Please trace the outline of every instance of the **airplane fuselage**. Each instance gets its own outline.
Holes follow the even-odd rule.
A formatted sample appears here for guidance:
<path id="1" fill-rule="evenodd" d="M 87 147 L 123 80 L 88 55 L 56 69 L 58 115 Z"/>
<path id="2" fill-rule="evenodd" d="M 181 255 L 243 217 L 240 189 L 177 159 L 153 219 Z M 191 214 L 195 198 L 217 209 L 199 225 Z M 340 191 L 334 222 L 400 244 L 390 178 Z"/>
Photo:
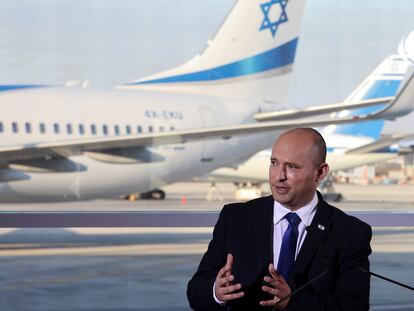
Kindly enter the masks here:
<path id="1" fill-rule="evenodd" d="M 226 99 L 212 96 L 132 90 L 115 90 L 111 91 L 53 87 L 0 93 L 0 106 L 2 112 L 0 118 L 0 147 L 8 145 L 28 145 L 42 142 L 85 139 L 92 137 L 109 137 L 119 135 L 138 135 L 146 133 L 172 131 L 196 128 L 239 124 L 253 121 L 253 114 L 258 112 L 257 102 L 253 104 L 243 100 Z M 175 182 L 204 174 L 217 167 L 234 165 L 247 158 L 259 150 L 269 146 L 276 137 L 278 133 L 266 133 L 227 139 L 219 139 L 157 146 L 128 148 L 111 152 L 81 152 L 75 155 L 14 162 L 10 163 L 1 170 L 0 201 L 54 201 L 116 196 L 133 192 L 145 192 Z"/>

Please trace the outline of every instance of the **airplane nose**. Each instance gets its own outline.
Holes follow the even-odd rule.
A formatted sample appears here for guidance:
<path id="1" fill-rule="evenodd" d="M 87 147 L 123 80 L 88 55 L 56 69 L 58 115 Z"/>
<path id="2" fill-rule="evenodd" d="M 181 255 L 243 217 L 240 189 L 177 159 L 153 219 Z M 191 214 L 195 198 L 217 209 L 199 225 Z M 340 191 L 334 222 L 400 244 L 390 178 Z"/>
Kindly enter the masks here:
<path id="1" fill-rule="evenodd" d="M 399 45 L 398 50 L 398 54 L 406 57 L 414 64 L 414 30 L 402 39 Z"/>

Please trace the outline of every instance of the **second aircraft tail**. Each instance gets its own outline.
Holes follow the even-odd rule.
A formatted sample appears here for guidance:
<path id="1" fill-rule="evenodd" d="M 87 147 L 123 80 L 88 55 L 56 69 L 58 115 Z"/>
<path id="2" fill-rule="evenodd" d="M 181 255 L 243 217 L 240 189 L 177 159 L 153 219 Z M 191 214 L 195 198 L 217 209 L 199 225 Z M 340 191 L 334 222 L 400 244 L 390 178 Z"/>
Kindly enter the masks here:
<path id="1" fill-rule="evenodd" d="M 399 51 L 399 54 L 392 55 L 383 60 L 376 68 L 348 97 L 344 102 L 357 102 L 362 100 L 366 100 L 378 98 L 395 96 L 403 85 L 404 78 L 411 68 L 412 56 Z M 385 120 L 373 120 L 375 121 L 360 122 L 342 125 L 331 125 L 321 129 L 322 133 L 331 134 L 349 135 L 369 138 L 376 140 L 380 138 Z M 363 115 L 375 112 L 380 108 L 377 106 L 374 106 L 351 110 L 344 110 L 338 113 L 339 116 L 344 117 L 348 115 Z"/>

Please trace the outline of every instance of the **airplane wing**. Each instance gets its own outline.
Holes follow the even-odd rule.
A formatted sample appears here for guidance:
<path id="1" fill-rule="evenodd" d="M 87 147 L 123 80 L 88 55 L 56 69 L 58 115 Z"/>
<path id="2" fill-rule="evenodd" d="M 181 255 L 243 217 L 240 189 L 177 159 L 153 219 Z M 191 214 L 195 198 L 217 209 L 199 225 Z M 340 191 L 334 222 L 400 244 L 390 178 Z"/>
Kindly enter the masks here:
<path id="1" fill-rule="evenodd" d="M 258 113 L 254 116 L 255 120 L 259 122 L 294 119 L 309 117 L 335 112 L 347 109 L 348 110 L 387 104 L 386 108 L 387 112 L 384 116 L 385 119 L 394 119 L 397 117 L 407 114 L 413 110 L 414 92 L 414 67 L 410 66 L 401 83 L 402 86 L 395 97 L 386 97 L 364 100 L 323 105 L 309 107 L 301 109 L 291 109 L 278 111 Z"/>
<path id="2" fill-rule="evenodd" d="M 411 66 L 408 73 L 405 76 L 404 80 L 401 82 L 403 86 L 399 91 L 393 101 L 390 105 L 386 106 L 383 112 L 387 119 L 394 119 L 401 116 L 405 115 L 413 111 L 414 103 L 414 67 Z"/>
<path id="3" fill-rule="evenodd" d="M 408 113 L 413 110 L 412 102 L 414 98 L 414 75 L 412 71 L 404 86 L 393 100 L 383 108 L 372 113 L 356 116 L 313 119 L 308 118 L 294 119 L 287 121 L 277 121 L 209 128 L 190 129 L 179 131 L 140 134 L 125 136 L 103 137 L 36 143 L 20 145 L 15 145 L 0 147 L 0 164 L 5 163 L 19 161 L 41 159 L 48 159 L 58 157 L 66 157 L 87 152 L 103 153 L 122 148 L 133 148 L 164 145 L 169 144 L 185 143 L 191 141 L 200 141 L 210 139 L 227 139 L 237 135 L 243 135 L 289 129 L 295 127 L 313 127 L 324 126 L 332 124 L 340 124 L 387 118 L 391 115 L 393 117 L 400 116 Z M 344 110 L 341 106 L 338 110 Z"/>
<path id="4" fill-rule="evenodd" d="M 355 109 L 380 105 L 385 104 L 389 104 L 395 97 L 384 97 L 382 98 L 378 98 L 353 102 L 345 103 L 343 102 L 339 103 L 316 106 L 309 107 L 301 109 L 290 109 L 278 111 L 259 113 L 254 116 L 255 120 L 259 122 L 270 121 L 293 119 L 299 118 L 310 117 L 318 115 L 341 111 L 347 109 Z"/>
<path id="5" fill-rule="evenodd" d="M 346 151 L 346 154 L 358 154 L 367 153 L 379 150 L 390 146 L 402 140 L 407 139 L 412 139 L 414 136 L 414 134 L 397 133 L 399 134 L 394 134 L 384 137 L 373 142 L 353 149 Z"/>
<path id="6" fill-rule="evenodd" d="M 109 152 L 112 150 L 123 148 L 156 146 L 168 144 L 186 143 L 192 141 L 199 141 L 209 139 L 227 139 L 237 135 L 243 135 L 289 129 L 295 127 L 314 127 L 332 124 L 339 124 L 366 120 L 376 118 L 381 118 L 382 114 L 380 112 L 367 115 L 339 118 L 326 118 L 317 120 L 285 121 L 266 122 L 257 124 L 249 124 L 221 127 L 193 129 L 178 131 L 154 133 L 132 135 L 126 136 L 104 137 L 59 141 L 35 143 L 31 144 L 6 146 L 0 148 L 0 162 L 6 163 L 12 161 L 16 161 L 40 159 L 48 159 L 58 157 L 66 157 L 83 153 L 88 151 L 95 152 Z"/>

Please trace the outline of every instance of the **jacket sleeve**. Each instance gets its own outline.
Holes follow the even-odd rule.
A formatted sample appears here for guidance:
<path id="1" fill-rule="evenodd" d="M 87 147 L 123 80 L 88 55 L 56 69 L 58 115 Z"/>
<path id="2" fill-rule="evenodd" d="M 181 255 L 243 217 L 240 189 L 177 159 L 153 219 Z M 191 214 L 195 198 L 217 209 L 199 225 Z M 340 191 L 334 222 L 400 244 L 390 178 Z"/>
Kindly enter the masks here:
<path id="1" fill-rule="evenodd" d="M 370 274 L 362 271 L 358 267 L 365 269 L 369 271 L 369 261 L 368 257 L 371 253 L 370 242 L 372 235 L 372 231 L 370 226 L 363 224 L 355 234 L 350 236 L 350 242 L 341 249 L 336 259 L 338 262 L 338 269 L 333 288 L 321 291 L 317 290 L 311 286 L 292 297 L 288 305 L 288 310 L 293 311 L 305 310 L 336 311 L 362 311 L 369 310 Z M 349 231 L 342 234 L 350 234 Z"/>
<path id="2" fill-rule="evenodd" d="M 208 248 L 201 261 L 195 274 L 189 282 L 187 288 L 187 296 L 191 308 L 198 311 L 224 310 L 225 308 L 214 300 L 213 293 L 213 287 L 218 271 L 226 264 L 227 250 L 225 240 L 226 235 L 227 215 L 228 206 L 224 206 L 221 212 L 217 223 L 213 232 L 213 237 L 209 244 Z"/>

